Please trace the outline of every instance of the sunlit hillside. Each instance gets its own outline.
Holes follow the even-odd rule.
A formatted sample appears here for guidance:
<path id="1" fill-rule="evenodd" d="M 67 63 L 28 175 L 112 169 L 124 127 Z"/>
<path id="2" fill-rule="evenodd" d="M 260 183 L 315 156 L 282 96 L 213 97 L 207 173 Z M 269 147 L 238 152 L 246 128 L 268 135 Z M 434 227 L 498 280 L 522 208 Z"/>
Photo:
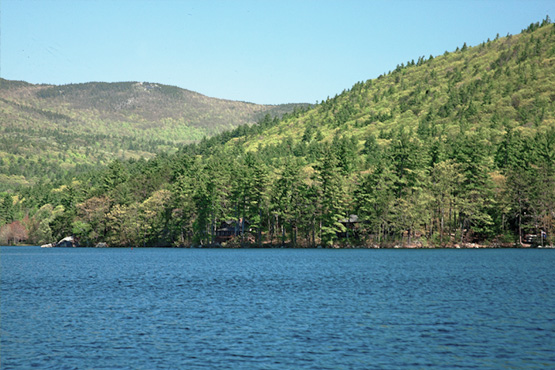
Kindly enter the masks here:
<path id="1" fill-rule="evenodd" d="M 0 180 L 0 190 L 8 188 L 12 185 L 33 183 L 42 178 L 49 179 L 58 178 L 66 173 L 82 172 L 99 165 L 104 165 L 117 158 L 149 158 L 161 151 L 173 152 L 180 146 L 239 126 L 253 124 L 268 114 L 273 117 L 293 110 L 296 104 L 272 106 L 210 98 L 195 92 L 161 84 L 136 82 L 112 83 L 91 83 L 56 86 L 46 85 L 35 85 L 23 82 L 0 79 Z"/>
<path id="2" fill-rule="evenodd" d="M 377 78 L 355 84 L 351 89 L 331 98 L 325 99 L 318 107 L 296 117 L 283 121 L 260 136 L 256 133 L 247 139 L 244 145 L 247 150 L 269 151 L 278 148 L 277 152 L 286 155 L 292 143 L 300 151 L 304 145 L 308 148 L 317 136 L 322 141 L 331 142 L 337 135 L 357 138 L 359 145 L 358 151 L 362 150 L 368 137 L 375 137 L 379 146 L 388 146 L 396 132 L 403 130 L 410 133 L 415 140 L 433 141 L 463 133 L 468 136 L 479 136 L 493 151 L 507 132 L 513 130 L 526 137 L 552 126 L 555 122 L 553 103 L 555 99 L 555 59 L 554 28 L 532 25 L 521 34 L 489 40 L 479 45 L 471 47 L 465 44 L 453 51 L 440 56 L 423 56 L 399 65 L 391 71 Z"/>

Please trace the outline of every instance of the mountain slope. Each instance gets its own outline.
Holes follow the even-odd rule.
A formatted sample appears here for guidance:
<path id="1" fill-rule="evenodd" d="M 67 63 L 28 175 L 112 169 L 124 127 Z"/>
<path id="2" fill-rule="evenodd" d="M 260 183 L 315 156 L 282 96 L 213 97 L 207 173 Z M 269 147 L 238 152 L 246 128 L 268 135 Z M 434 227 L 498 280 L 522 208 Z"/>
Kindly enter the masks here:
<path id="1" fill-rule="evenodd" d="M 296 104 L 269 106 L 211 98 L 191 91 L 161 84 L 128 82 L 120 83 L 102 83 L 98 82 L 58 86 L 29 84 L 24 82 L 0 79 L 0 173 L 2 185 L 33 182 L 45 175 L 58 176 L 62 173 L 76 168 L 82 171 L 98 164 L 105 164 L 116 158 L 149 158 L 161 150 L 172 151 L 184 144 L 194 142 L 240 125 L 250 125 L 263 118 L 265 114 L 278 115 L 294 110 Z"/>
<path id="2" fill-rule="evenodd" d="M 457 51 L 433 58 L 423 57 L 398 66 L 395 70 L 376 79 L 358 83 L 349 90 L 333 98 L 329 98 L 313 109 L 296 118 L 287 120 L 258 136 L 249 137 L 245 144 L 247 150 L 287 142 L 300 143 L 305 132 L 318 132 L 330 143 L 336 134 L 353 136 L 364 142 L 369 135 L 375 136 L 381 144 L 386 145 L 390 132 L 401 129 L 411 130 L 420 137 L 452 135 L 462 131 L 470 135 L 482 130 L 494 143 L 509 130 L 514 129 L 527 135 L 543 127 L 548 127 L 554 124 L 553 104 L 555 100 L 555 65 L 554 28 L 533 26 L 521 34 L 497 39 L 483 43 L 475 47 L 464 45 Z"/>

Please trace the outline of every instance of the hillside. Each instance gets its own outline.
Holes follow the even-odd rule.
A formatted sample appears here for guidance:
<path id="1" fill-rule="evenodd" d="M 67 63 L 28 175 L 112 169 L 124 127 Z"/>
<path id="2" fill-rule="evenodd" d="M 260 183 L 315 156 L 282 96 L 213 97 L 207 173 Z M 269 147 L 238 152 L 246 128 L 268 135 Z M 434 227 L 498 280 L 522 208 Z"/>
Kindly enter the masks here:
<path id="1" fill-rule="evenodd" d="M 15 197 L 12 211 L 4 211 L 5 224 L 19 218 L 28 231 L 28 240 L 45 241 L 73 233 L 87 246 L 106 240 L 110 245 L 221 245 L 354 246 L 471 246 L 475 245 L 514 246 L 553 243 L 555 222 L 555 27 L 547 17 L 543 22 L 532 24 L 519 35 L 509 35 L 474 46 L 463 45 L 441 56 L 416 58 L 375 79 L 362 82 L 314 107 L 296 110 L 280 119 L 265 118 L 255 125 L 244 126 L 183 147 L 176 154 L 158 156 L 149 161 L 112 162 L 108 168 L 83 175 L 56 187 L 41 186 L 26 190 Z M 31 218 L 21 220 L 27 212 Z"/>
<path id="2" fill-rule="evenodd" d="M 490 40 L 472 48 L 465 44 L 454 52 L 435 57 L 422 57 L 397 66 L 394 70 L 375 79 L 355 84 L 351 89 L 324 101 L 314 109 L 294 119 L 285 120 L 260 136 L 249 137 L 244 145 L 247 150 L 257 150 L 261 147 L 296 145 L 316 132 L 329 142 L 337 135 L 346 135 L 357 138 L 361 147 L 369 136 L 377 137 L 379 145 L 387 146 L 391 139 L 391 133 L 402 128 L 422 139 L 441 136 L 451 136 L 463 131 L 467 135 L 474 135 L 480 130 L 490 142 L 497 144 L 508 130 L 514 130 L 523 135 L 530 135 L 554 124 L 553 105 L 555 98 L 555 53 L 552 27 L 538 28 L 533 26 L 521 34 Z"/>
<path id="3" fill-rule="evenodd" d="M 24 82 L 0 79 L 0 191 L 12 185 L 33 183 L 42 178 L 57 178 L 66 172 L 83 171 L 99 165 L 104 165 L 116 158 L 149 158 L 161 151 L 175 151 L 178 147 L 242 125 L 251 125 L 267 115 L 279 116 L 294 109 L 296 104 L 269 106 L 210 98 L 195 92 L 175 87 L 152 83 L 129 82 L 119 83 L 103 83 L 97 82 L 57 86 L 47 85 L 35 85 Z"/>

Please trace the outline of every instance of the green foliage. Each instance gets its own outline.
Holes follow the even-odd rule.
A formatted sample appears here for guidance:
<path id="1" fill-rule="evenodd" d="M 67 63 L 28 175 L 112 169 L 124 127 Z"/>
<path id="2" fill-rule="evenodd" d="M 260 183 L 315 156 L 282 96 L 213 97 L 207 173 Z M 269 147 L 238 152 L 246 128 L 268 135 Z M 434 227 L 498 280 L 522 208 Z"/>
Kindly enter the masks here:
<path id="1" fill-rule="evenodd" d="M 345 210 L 346 206 L 345 201 L 345 192 L 342 178 L 340 174 L 339 161 L 331 151 L 327 151 L 324 155 L 320 166 L 317 167 L 318 173 L 316 177 L 317 187 L 320 191 L 318 196 L 321 202 L 321 232 L 323 245 L 332 246 L 337 237 L 337 234 L 345 231 L 345 226 L 339 221 L 345 218 Z"/>
<path id="2" fill-rule="evenodd" d="M 555 84 L 555 27 L 547 20 L 515 36 L 501 38 L 473 47 L 465 44 L 456 52 L 409 62 L 376 79 L 357 83 L 352 88 L 309 109 L 298 108 L 278 119 L 264 110 L 258 125 L 245 124 L 168 153 L 145 159 L 116 160 L 93 171 L 77 172 L 55 184 L 46 180 L 1 201 L 1 215 L 6 223 L 29 213 L 35 225 L 33 235 L 37 240 L 73 232 L 88 246 L 104 240 L 111 245 L 213 245 L 220 242 L 219 224 L 235 225 L 233 239 L 222 242 L 231 245 L 337 246 L 359 244 L 445 246 L 472 242 L 495 243 L 522 242 L 520 236 L 545 231 L 551 243 L 555 234 Z M 128 89 L 136 89 L 136 99 L 141 99 L 143 88 L 171 103 L 185 92 L 150 84 L 92 85 L 42 88 L 40 99 L 61 100 L 85 88 L 84 96 L 93 97 L 91 110 L 106 103 L 107 90 L 118 87 L 117 97 L 103 114 L 122 115 L 131 109 L 123 105 Z M 18 176 L 14 170 L 25 151 L 0 155 L 8 176 Z M 24 114 L 47 117 L 47 106 L 35 106 Z M 7 113 L 22 111 L 6 97 L 0 103 Z M 58 153 L 78 163 L 81 153 L 75 149 Z M 24 84 L 8 88 L 12 92 L 36 87 Z M 24 140 L 19 132 L 8 128 L 13 140 Z M 87 100 L 73 97 L 69 104 L 85 104 Z M 71 109 L 54 112 L 73 118 Z M 20 163 L 32 163 L 32 154 Z M 89 151 L 99 154 L 101 147 Z M 51 116 L 61 122 L 65 117 Z"/>

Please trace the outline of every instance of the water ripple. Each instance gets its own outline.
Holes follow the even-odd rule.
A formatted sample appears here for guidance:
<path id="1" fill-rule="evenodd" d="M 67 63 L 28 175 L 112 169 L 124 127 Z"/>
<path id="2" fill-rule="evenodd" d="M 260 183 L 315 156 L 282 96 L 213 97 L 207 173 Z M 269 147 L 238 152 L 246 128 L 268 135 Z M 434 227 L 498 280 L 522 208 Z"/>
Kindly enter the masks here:
<path id="1" fill-rule="evenodd" d="M 555 252 L 540 250 L 429 251 L 317 250 L 269 250 L 74 249 L 2 248 L 1 269 L 1 369 L 39 368 L 44 369 L 205 369 L 222 368 L 245 369 L 328 369 L 529 368 L 555 368 L 555 291 Z"/>

